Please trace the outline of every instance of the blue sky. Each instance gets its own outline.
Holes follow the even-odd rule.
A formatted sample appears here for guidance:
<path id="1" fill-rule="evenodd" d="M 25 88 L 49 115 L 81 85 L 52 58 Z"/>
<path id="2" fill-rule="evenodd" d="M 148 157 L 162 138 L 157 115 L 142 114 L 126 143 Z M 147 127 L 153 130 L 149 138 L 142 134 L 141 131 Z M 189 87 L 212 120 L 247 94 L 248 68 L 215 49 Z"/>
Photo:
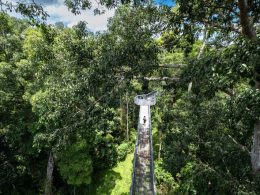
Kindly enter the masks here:
<path id="1" fill-rule="evenodd" d="M 156 0 L 157 5 L 158 4 L 171 6 L 175 5 L 176 0 Z"/>
<path id="2" fill-rule="evenodd" d="M 93 9 L 98 8 L 98 5 L 95 0 L 89 0 L 92 4 L 92 8 L 90 10 L 84 11 L 79 15 L 76 15 L 72 14 L 64 4 L 64 0 L 35 0 L 36 3 L 41 3 L 44 7 L 44 8 L 50 16 L 47 21 L 47 22 L 51 24 L 55 24 L 57 22 L 62 22 L 69 27 L 71 27 L 76 24 L 80 21 L 86 21 L 88 24 L 88 28 L 94 32 L 106 30 L 107 22 L 108 18 L 113 16 L 115 10 L 113 9 L 109 9 L 111 10 L 106 9 L 105 13 L 101 15 L 94 15 Z M 159 4 L 163 4 L 171 6 L 173 5 L 173 1 L 171 0 L 157 0 L 155 1 Z M 17 17 L 21 17 L 18 14 L 12 13 L 10 14 Z M 18 0 L 8 0 L 11 1 L 15 2 Z"/>

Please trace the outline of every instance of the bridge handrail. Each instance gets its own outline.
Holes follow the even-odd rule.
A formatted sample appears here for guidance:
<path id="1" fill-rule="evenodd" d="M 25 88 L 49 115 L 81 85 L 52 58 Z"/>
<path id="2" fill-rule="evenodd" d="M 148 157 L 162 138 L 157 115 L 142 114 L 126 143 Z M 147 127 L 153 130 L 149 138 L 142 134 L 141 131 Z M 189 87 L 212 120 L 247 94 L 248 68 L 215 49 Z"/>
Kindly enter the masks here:
<path id="1" fill-rule="evenodd" d="M 148 113 L 150 118 L 149 125 L 149 134 L 150 150 L 150 175 L 152 182 L 152 187 L 153 195 L 156 195 L 155 181 L 154 172 L 154 166 L 153 151 L 152 133 L 151 117 L 150 105 L 148 108 Z"/>
<path id="2" fill-rule="evenodd" d="M 140 127 L 140 123 L 139 123 L 141 115 L 140 111 L 139 113 L 139 116 L 137 128 L 137 137 L 135 147 L 134 159 L 133 164 L 132 179 L 132 181 L 130 189 L 130 194 L 133 195 L 133 189 L 135 189 L 135 185 L 136 171 L 136 157 L 139 144 L 139 137 L 140 133 L 139 131 Z"/>

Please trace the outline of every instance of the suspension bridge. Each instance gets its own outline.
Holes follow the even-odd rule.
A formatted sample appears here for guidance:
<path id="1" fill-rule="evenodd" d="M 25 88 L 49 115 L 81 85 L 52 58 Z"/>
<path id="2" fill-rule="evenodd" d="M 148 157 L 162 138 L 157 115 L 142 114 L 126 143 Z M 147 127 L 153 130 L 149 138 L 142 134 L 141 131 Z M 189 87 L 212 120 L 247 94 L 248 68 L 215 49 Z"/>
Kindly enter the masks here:
<path id="1" fill-rule="evenodd" d="M 151 115 L 150 106 L 155 105 L 156 101 L 156 92 L 150 92 L 152 93 L 136 96 L 134 99 L 135 104 L 139 105 L 140 107 L 138 125 L 138 131 L 135 149 L 132 178 L 132 182 L 130 190 L 130 195 L 155 195 L 156 193 L 155 185 L 153 153 L 152 136 Z"/>

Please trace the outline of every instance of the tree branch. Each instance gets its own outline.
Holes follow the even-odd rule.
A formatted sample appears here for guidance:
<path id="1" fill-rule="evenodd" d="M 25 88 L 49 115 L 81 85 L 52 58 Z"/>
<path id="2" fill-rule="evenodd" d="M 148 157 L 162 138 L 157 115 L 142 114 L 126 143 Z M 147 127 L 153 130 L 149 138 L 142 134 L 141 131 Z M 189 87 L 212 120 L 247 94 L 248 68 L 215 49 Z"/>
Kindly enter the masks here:
<path id="1" fill-rule="evenodd" d="M 186 64 L 159 64 L 159 67 L 162 68 L 180 68 L 184 66 L 186 66 Z"/>
<path id="2" fill-rule="evenodd" d="M 132 78 L 137 79 L 142 79 L 143 78 L 144 80 L 151 81 L 166 81 L 167 80 L 174 81 L 178 82 L 176 81 L 180 81 L 180 78 L 179 77 L 137 77 L 135 76 Z"/>

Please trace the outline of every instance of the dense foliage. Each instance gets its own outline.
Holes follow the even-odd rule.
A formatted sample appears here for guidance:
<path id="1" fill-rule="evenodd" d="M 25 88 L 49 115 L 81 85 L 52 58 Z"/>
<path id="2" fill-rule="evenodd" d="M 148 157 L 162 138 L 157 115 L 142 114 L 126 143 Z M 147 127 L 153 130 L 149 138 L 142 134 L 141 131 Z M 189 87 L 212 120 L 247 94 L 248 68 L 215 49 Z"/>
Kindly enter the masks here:
<path id="1" fill-rule="evenodd" d="M 259 170 L 256 164 L 260 148 L 259 139 L 260 94 L 259 89 L 260 51 L 259 28 L 260 6 L 259 1 L 205 1 L 201 0 L 187 1 L 178 0 L 173 8 L 154 6 L 151 2 L 141 1 L 122 1 L 123 5 L 119 6 L 118 2 L 104 0 L 99 3 L 109 8 L 117 6 L 115 16 L 109 20 L 107 32 L 94 33 L 89 30 L 85 22 L 80 22 L 70 29 L 60 24 L 50 25 L 35 23 L 46 18 L 47 14 L 37 3 L 27 4 L 20 2 L 14 4 L 0 1 L 3 10 L 0 14 L 0 174 L 0 194 L 78 194 L 125 193 L 130 181 L 120 189 L 112 190 L 117 180 L 124 178 L 117 173 L 131 170 L 130 160 L 128 153 L 133 153 L 138 108 L 134 106 L 133 97 L 137 94 L 154 90 L 158 91 L 157 105 L 152 108 L 155 169 L 158 194 L 260 194 Z M 88 1 L 76 1 L 68 0 L 64 3 L 76 14 L 92 5 Z M 12 18 L 5 13 L 6 10 L 14 10 L 29 17 L 30 21 Z M 97 182 L 108 188 L 99 188 Z"/>
<path id="2" fill-rule="evenodd" d="M 127 72 L 122 72 L 120 64 L 125 64 L 124 69 L 128 70 L 137 67 L 142 67 L 146 60 L 150 60 L 154 57 L 147 51 L 140 63 L 127 64 L 127 59 L 122 59 L 122 54 L 117 52 L 120 46 L 123 53 L 130 52 L 123 46 L 130 40 L 121 38 L 120 43 L 115 40 L 124 35 L 126 31 L 96 35 L 89 32 L 84 23 L 80 23 L 71 29 L 52 26 L 47 26 L 43 28 L 32 28 L 27 22 L 13 19 L 5 14 L 1 14 L 1 20 L 5 26 L 1 26 L 1 95 L 1 160 L 2 170 L 1 189 L 2 193 L 16 192 L 23 193 L 28 192 L 39 193 L 42 189 L 48 156 L 54 156 L 54 174 L 54 184 L 57 192 L 63 184 L 56 184 L 62 181 L 72 185 L 90 184 L 92 175 L 95 171 L 109 168 L 115 165 L 118 159 L 123 160 L 128 152 L 123 145 L 117 146 L 125 140 L 125 130 L 121 124 L 126 116 L 122 114 L 126 106 L 125 100 L 120 100 L 127 90 L 125 82 L 122 78 L 127 76 Z M 139 46 L 133 45 L 133 47 L 151 50 L 149 47 L 144 47 L 147 39 L 142 39 L 143 42 L 139 41 Z M 147 69 L 141 68 L 137 73 L 146 74 Z M 110 28 L 115 28 L 117 20 L 113 20 Z M 129 92 L 136 90 L 134 86 L 129 88 Z M 136 118 L 133 112 L 132 117 Z"/>

